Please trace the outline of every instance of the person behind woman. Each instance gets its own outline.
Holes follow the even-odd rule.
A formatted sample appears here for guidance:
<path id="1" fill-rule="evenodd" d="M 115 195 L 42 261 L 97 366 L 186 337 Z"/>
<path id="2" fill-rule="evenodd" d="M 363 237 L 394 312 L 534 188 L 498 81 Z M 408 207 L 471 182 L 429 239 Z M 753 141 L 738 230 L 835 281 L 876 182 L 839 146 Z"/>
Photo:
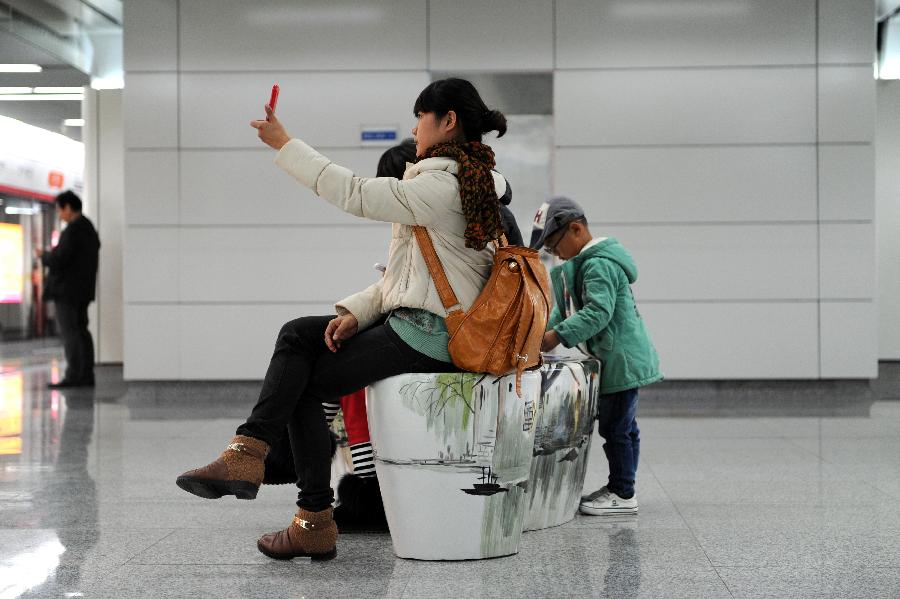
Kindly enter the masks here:
<path id="1" fill-rule="evenodd" d="M 519 228 L 512 212 L 508 206 L 511 202 L 512 198 L 512 191 L 508 181 L 505 193 L 500 197 L 501 207 L 500 205 L 502 225 L 509 245 L 522 246 L 524 242 Z"/>
<path id="2" fill-rule="evenodd" d="M 417 162 L 406 171 L 403 179 L 357 177 L 298 139 L 292 139 L 267 105 L 266 119 L 251 122 L 263 142 L 277 150 L 276 164 L 328 202 L 355 216 L 394 224 L 385 276 L 366 289 L 335 304 L 337 316 L 302 317 L 281 327 L 257 403 L 220 456 L 211 463 L 177 477 L 180 488 L 206 499 L 232 494 L 245 499 L 254 499 L 264 476 L 264 458 L 287 426 L 298 477 L 298 512 L 287 529 L 264 535 L 256 542 L 260 551 L 277 560 L 309 555 L 314 560 L 332 559 L 336 554 L 337 529 L 332 518 L 333 491 L 330 486 L 330 437 L 323 411 L 323 402 L 352 392 L 381 379 L 404 373 L 455 371 L 447 347 L 446 315 L 411 229 L 415 225 L 425 225 L 463 310 L 471 307 L 490 275 L 493 252 L 490 242 L 502 233 L 498 196 L 506 189 L 503 177 L 491 171 L 495 164 L 492 148 L 481 143 L 483 133 L 496 130 L 501 136 L 506 130 L 506 118 L 498 111 L 488 109 L 471 82 L 456 78 L 434 81 L 421 92 L 414 105 Z"/>

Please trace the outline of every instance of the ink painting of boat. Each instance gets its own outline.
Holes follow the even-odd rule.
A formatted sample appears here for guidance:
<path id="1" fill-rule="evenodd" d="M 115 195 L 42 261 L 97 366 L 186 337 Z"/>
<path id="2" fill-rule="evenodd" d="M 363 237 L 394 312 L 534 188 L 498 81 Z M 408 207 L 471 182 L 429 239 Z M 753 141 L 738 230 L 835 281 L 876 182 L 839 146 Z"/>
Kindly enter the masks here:
<path id="1" fill-rule="evenodd" d="M 478 479 L 482 482 L 473 484 L 473 488 L 460 489 L 464 492 L 471 495 L 489 496 L 502 492 L 508 492 L 508 489 L 502 487 L 497 481 L 499 480 L 497 476 L 493 474 L 490 466 L 482 467 L 482 476 Z"/>

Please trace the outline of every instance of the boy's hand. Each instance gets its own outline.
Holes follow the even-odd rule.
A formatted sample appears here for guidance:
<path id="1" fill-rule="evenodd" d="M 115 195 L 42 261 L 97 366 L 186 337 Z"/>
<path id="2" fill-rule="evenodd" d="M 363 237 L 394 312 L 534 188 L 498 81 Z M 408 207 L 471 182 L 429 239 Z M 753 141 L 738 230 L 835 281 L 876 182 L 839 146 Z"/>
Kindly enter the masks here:
<path id="1" fill-rule="evenodd" d="M 555 348 L 556 346 L 560 344 L 560 340 L 555 330 L 551 330 L 546 332 L 543 337 L 541 348 L 541 352 L 548 352 Z"/>

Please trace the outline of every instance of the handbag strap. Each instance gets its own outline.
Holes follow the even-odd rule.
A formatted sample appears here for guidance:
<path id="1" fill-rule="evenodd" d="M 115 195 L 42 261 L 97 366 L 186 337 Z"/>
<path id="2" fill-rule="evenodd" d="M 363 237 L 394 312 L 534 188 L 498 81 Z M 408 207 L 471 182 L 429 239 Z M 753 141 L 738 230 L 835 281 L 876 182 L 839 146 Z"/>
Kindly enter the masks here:
<path id="1" fill-rule="evenodd" d="M 413 230 L 425 261 L 445 310 L 449 313 L 462 310 L 461 305 L 451 286 L 426 228 L 422 226 L 412 226 Z"/>

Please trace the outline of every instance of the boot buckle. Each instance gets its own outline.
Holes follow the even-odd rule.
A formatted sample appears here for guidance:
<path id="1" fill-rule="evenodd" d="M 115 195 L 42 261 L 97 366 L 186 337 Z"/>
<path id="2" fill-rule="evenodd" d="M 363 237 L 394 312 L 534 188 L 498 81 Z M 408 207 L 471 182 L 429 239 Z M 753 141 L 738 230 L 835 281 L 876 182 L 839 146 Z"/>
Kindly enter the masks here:
<path id="1" fill-rule="evenodd" d="M 242 443 L 232 443 L 227 446 L 227 449 L 234 451 L 243 452 L 247 452 L 247 450 L 246 446 Z"/>
<path id="2" fill-rule="evenodd" d="M 299 516 L 295 516 L 293 519 L 293 523 L 304 529 L 309 530 L 315 530 L 318 526 L 304 519 L 299 518 Z"/>

